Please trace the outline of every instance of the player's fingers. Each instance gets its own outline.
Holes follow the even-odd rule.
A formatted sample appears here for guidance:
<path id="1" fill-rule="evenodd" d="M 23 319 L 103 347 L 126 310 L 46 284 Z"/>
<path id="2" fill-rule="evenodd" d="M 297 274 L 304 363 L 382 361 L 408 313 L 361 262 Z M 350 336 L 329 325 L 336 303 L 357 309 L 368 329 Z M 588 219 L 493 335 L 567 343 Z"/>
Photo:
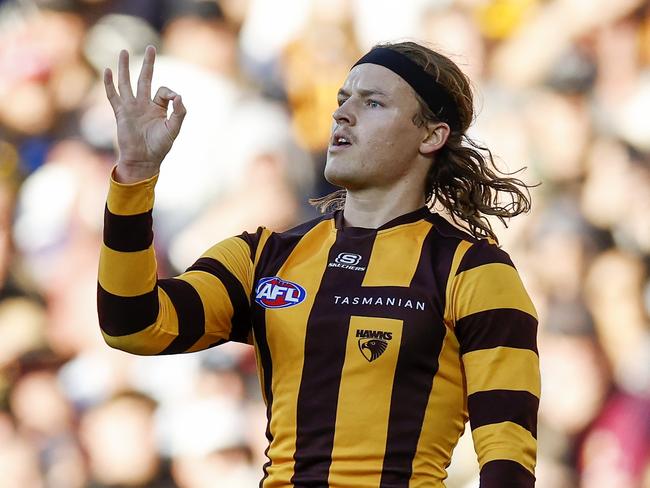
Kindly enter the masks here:
<path id="1" fill-rule="evenodd" d="M 112 72 L 108 67 L 104 71 L 104 75 L 103 77 L 106 94 L 109 101 L 115 113 L 116 112 L 119 104 L 119 96 L 115 88 L 113 80 Z"/>
<path id="2" fill-rule="evenodd" d="M 185 107 L 182 102 L 181 96 L 179 94 L 173 98 L 173 111 L 168 121 L 167 125 L 171 135 L 174 139 L 178 135 L 183 121 L 187 112 Z"/>
<path id="3" fill-rule="evenodd" d="M 124 98 L 127 97 L 133 98 L 133 93 L 131 87 L 130 81 L 129 64 L 129 56 L 128 51 L 122 50 L 119 55 L 118 68 L 118 85 L 120 96 Z"/>
<path id="4" fill-rule="evenodd" d="M 140 73 L 137 85 L 137 98 L 145 98 L 148 100 L 151 96 L 151 86 L 155 56 L 155 48 L 150 45 L 146 48 Z"/>
<path id="5" fill-rule="evenodd" d="M 161 86 L 157 91 L 153 98 L 153 102 L 166 110 L 170 101 L 174 99 L 177 95 L 177 94 L 165 86 Z"/>

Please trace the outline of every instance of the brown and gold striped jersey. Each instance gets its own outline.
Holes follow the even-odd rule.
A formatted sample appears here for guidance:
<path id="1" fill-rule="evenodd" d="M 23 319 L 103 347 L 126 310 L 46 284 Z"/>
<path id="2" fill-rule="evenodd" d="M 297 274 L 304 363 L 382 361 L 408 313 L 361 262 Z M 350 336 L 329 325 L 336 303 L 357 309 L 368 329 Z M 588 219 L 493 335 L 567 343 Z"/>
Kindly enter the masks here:
<path id="1" fill-rule="evenodd" d="M 264 228 L 217 243 L 179 277 L 158 280 L 151 228 L 155 178 L 127 186 L 112 181 L 106 207 L 104 237 L 99 269 L 98 310 L 102 332 L 108 345 L 137 354 L 169 354 L 196 351 L 229 341 L 252 342 L 257 355 L 260 380 L 267 409 L 268 459 L 260 486 L 264 488 L 305 487 L 359 488 L 442 487 L 453 450 L 469 418 L 481 472 L 481 487 L 534 487 L 537 412 L 540 392 L 539 364 L 536 343 L 537 314 L 508 255 L 490 241 L 474 239 L 425 207 L 395 219 L 376 229 L 344 227 L 341 212 L 331 213 L 279 234 Z"/>

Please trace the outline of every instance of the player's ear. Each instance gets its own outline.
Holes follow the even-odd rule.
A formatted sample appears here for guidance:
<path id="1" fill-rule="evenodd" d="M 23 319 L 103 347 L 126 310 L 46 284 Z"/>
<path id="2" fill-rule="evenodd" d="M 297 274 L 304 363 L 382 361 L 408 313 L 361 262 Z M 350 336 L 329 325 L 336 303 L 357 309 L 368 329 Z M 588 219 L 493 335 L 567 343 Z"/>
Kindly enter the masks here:
<path id="1" fill-rule="evenodd" d="M 450 133 L 450 129 L 447 123 L 441 122 L 428 122 L 425 126 L 425 132 L 419 148 L 420 154 L 429 155 L 440 149 L 446 142 Z"/>

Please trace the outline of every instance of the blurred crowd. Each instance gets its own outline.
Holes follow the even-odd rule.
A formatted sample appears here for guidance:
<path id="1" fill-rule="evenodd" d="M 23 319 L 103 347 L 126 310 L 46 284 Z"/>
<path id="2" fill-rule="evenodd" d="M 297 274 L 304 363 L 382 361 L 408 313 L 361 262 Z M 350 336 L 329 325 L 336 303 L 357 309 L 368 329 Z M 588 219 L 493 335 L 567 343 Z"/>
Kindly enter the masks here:
<path id="1" fill-rule="evenodd" d="M 99 77 L 104 67 L 114 68 L 120 48 L 130 50 L 134 79 L 146 44 L 158 47 L 153 87 L 163 84 L 182 94 L 189 112 L 179 138 L 164 163 L 156 193 L 155 236 L 161 277 L 179 273 L 215 241 L 264 224 L 279 231 L 316 215 L 306 200 L 332 190 L 321 176 L 337 91 L 356 58 L 377 42 L 405 38 L 423 41 L 453 58 L 475 82 L 477 119 L 469 134 L 491 148 L 502 171 L 526 170 L 516 174 L 532 185 L 533 211 L 495 228 L 503 246 L 512 256 L 540 314 L 539 345 L 543 383 L 539 423 L 538 488 L 650 488 L 650 3 L 646 0 L 267 0 L 0 0 L 0 488 L 256 487 L 265 461 L 264 412 L 251 347 L 231 343 L 199 353 L 169 357 L 137 357 L 107 348 L 100 336 L 95 307 L 96 277 L 108 176 L 115 161 L 113 116 Z M 454 454 L 448 488 L 476 488 L 478 468 L 469 434 L 464 436 Z"/>

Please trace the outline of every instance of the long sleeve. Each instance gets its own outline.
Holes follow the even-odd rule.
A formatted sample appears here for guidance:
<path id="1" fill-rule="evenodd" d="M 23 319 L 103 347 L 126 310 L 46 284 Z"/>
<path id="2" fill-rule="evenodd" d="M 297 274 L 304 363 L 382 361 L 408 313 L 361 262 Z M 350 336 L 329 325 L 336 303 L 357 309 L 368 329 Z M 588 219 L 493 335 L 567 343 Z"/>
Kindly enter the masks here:
<path id="1" fill-rule="evenodd" d="M 467 384 L 467 405 L 474 444 L 481 470 L 481 488 L 529 488 L 534 486 L 535 480 L 537 414 L 541 389 L 538 352 L 536 343 L 537 317 L 535 309 L 509 256 L 495 245 L 485 241 L 481 241 L 466 247 L 452 283 L 452 312 Z"/>
<path id="2" fill-rule="evenodd" d="M 164 279 L 157 279 L 157 263 L 153 245 L 152 214 L 156 176 L 147 180 L 132 184 L 120 184 L 111 178 L 105 211 L 104 234 L 99 263 L 97 301 L 100 326 L 105 341 L 112 347 L 141 355 L 168 354 L 196 351 L 230 340 L 246 342 L 250 329 L 250 299 L 253 277 L 253 254 L 261 235 L 268 231 L 260 229 L 257 234 L 233 237 L 213 246 L 180 276 Z"/>

